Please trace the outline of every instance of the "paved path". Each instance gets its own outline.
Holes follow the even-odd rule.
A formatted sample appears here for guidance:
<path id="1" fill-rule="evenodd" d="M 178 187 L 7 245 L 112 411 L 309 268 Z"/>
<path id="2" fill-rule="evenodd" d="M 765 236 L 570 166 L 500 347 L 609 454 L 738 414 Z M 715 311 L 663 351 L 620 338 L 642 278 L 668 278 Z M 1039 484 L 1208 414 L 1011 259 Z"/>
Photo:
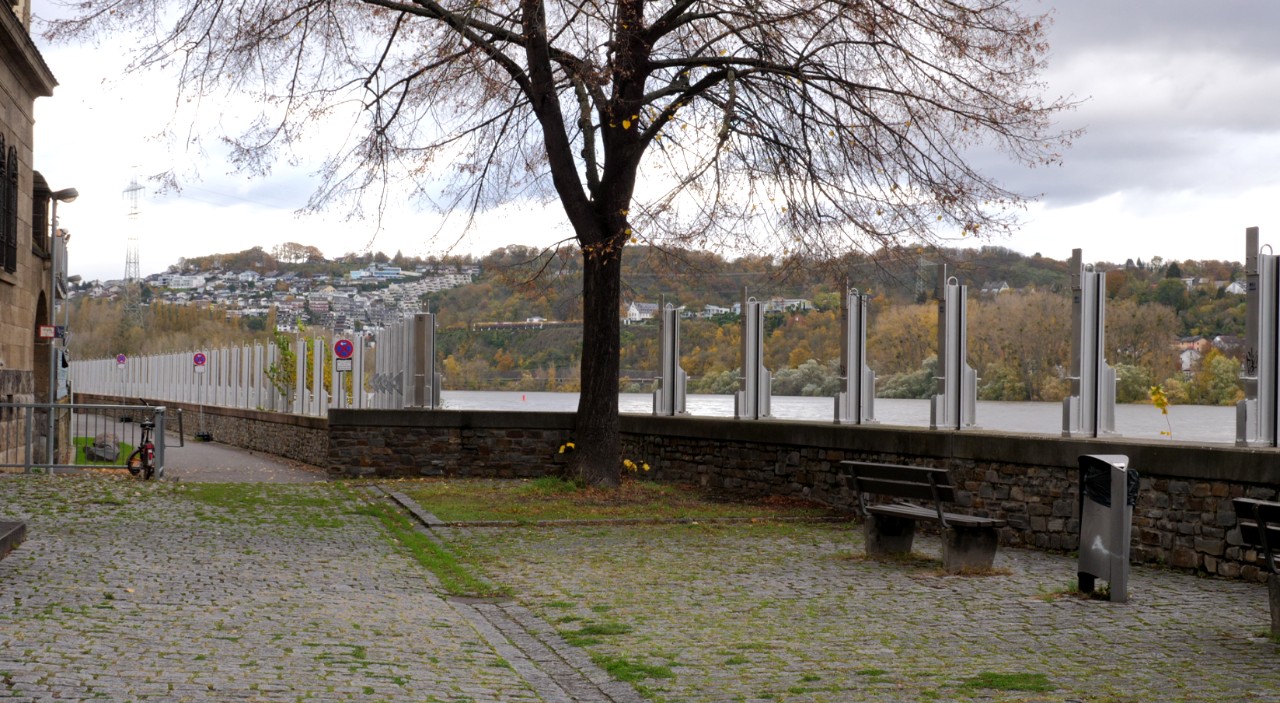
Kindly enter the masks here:
<path id="1" fill-rule="evenodd" d="M 166 466 L 165 479 L 169 480 L 211 482 L 245 482 L 304 483 L 326 480 L 329 476 L 324 470 L 271 455 L 250 451 L 213 442 L 201 442 L 188 439 L 183 446 L 177 446 L 177 437 L 170 436 L 165 459 Z"/>
<path id="2" fill-rule="evenodd" d="M 176 433 L 168 432 L 165 452 L 165 481 L 304 483 L 324 480 L 329 477 L 324 470 L 271 455 L 213 442 L 206 442 L 188 438 L 184 442 Z M 123 423 L 116 418 L 93 414 L 83 414 L 76 417 L 76 434 L 82 436 L 112 435 L 134 446 L 138 443 L 138 426 L 136 422 Z M 85 471 L 63 468 L 59 473 L 103 473 L 104 470 L 92 469 Z M 106 470 L 117 474 L 121 470 Z"/>
<path id="3" fill-rule="evenodd" d="M 271 486 L 140 481 L 102 475 L 69 477 L 0 476 L 0 517 L 27 521 L 28 540 L 0 563 L 0 700 L 451 702 L 638 703 L 642 700 L 705 702 L 974 700 L 1133 703 L 1140 701 L 1280 701 L 1280 646 L 1258 636 L 1267 623 L 1264 587 L 1148 568 L 1134 569 L 1128 605 L 1045 596 L 1071 581 L 1075 562 L 1063 556 L 1003 549 L 998 562 L 1008 573 L 984 578 L 944 577 L 916 564 L 886 564 L 854 558 L 858 539 L 846 525 L 778 525 L 435 529 L 440 540 L 484 559 L 491 578 L 512 586 L 514 598 L 504 603 L 443 598 L 433 578 L 391 541 L 369 507 L 387 496 L 363 483 L 328 482 Z M 1041 675 L 1051 690 L 1030 692 L 967 685 L 981 673 Z M 636 683 L 621 684 L 592 663 L 592 657 Z"/>

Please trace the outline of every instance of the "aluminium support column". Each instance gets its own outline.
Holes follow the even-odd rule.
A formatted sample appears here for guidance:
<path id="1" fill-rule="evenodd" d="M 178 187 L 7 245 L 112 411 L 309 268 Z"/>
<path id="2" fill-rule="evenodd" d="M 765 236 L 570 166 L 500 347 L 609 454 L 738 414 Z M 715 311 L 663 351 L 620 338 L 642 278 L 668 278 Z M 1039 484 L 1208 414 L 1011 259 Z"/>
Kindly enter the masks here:
<path id="1" fill-rule="evenodd" d="M 875 374 L 867 365 L 866 340 L 868 297 L 854 288 L 849 288 L 842 303 L 842 363 L 841 374 L 846 388 L 835 396 L 835 421 L 840 424 L 872 424 L 876 422 L 874 418 Z"/>

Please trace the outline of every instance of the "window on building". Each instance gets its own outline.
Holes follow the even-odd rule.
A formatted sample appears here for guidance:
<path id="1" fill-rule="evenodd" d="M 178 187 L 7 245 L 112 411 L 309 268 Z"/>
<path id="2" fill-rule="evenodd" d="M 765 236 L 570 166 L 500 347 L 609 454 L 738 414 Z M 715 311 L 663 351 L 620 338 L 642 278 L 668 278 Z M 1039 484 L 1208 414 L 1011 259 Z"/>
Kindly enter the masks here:
<path id="1" fill-rule="evenodd" d="M 10 146 L 6 154 L 4 137 L 0 134 L 0 264 L 4 271 L 11 273 L 17 269 L 17 167 L 16 148 Z"/>
<path id="2" fill-rule="evenodd" d="M 43 176 L 37 171 L 32 171 L 32 178 L 31 247 L 33 253 L 41 257 L 47 257 L 46 248 L 48 244 L 49 230 L 48 223 L 50 194 L 50 190 Z"/>

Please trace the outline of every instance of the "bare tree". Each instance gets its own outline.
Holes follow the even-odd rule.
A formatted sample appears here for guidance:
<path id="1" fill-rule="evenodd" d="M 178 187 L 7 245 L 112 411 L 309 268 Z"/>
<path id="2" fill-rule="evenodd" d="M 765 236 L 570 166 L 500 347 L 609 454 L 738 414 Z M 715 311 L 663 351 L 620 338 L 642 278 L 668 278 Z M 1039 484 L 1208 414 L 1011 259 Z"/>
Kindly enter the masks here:
<path id="1" fill-rule="evenodd" d="M 169 64 L 178 71 L 180 94 L 193 99 L 223 91 L 260 97 L 263 115 L 247 133 L 227 137 L 239 166 L 257 172 L 304 140 L 315 118 L 360 114 L 349 143 L 332 154 L 311 205 L 318 208 L 343 198 L 380 207 L 402 183 L 444 210 L 474 213 L 502 202 L 559 199 L 584 261 L 584 344 L 576 441 L 580 475 L 592 484 L 615 484 L 619 475 L 618 389 L 620 250 L 630 242 L 697 244 L 818 257 L 950 233 L 988 235 L 1008 228 L 1021 197 L 973 169 L 976 155 L 1003 149 L 1015 163 L 1052 163 L 1069 138 L 1050 122 L 1067 101 L 1041 98 L 1037 81 L 1045 52 L 1043 18 L 1027 17 L 1013 0 L 662 0 L 296 0 L 175 3 L 165 0 L 83 0 L 78 17 L 50 25 L 51 39 L 80 39 L 128 30 L 140 38 L 133 69 Z"/>

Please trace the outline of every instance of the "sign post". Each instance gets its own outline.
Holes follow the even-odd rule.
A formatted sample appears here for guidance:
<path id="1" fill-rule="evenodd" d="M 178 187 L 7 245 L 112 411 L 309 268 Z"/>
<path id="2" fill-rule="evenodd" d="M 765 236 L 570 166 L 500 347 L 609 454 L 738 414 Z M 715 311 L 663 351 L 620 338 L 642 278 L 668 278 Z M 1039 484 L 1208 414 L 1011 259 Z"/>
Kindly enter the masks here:
<path id="1" fill-rule="evenodd" d="M 339 408 L 344 408 L 348 405 L 347 401 L 346 386 L 347 374 L 353 371 L 354 363 L 352 356 L 354 352 L 354 345 L 350 340 L 343 338 L 335 341 L 333 347 L 335 357 L 333 367 L 335 375 L 334 393 Z"/>
<path id="2" fill-rule="evenodd" d="M 211 433 L 205 429 L 203 410 L 203 389 L 204 385 L 198 378 L 196 383 L 197 391 L 197 403 L 199 410 L 199 430 L 195 434 L 195 438 L 199 441 L 212 441 Z M 206 370 L 207 356 L 202 352 L 197 352 L 192 356 L 193 368 L 193 372 L 198 376 L 203 376 Z"/>

